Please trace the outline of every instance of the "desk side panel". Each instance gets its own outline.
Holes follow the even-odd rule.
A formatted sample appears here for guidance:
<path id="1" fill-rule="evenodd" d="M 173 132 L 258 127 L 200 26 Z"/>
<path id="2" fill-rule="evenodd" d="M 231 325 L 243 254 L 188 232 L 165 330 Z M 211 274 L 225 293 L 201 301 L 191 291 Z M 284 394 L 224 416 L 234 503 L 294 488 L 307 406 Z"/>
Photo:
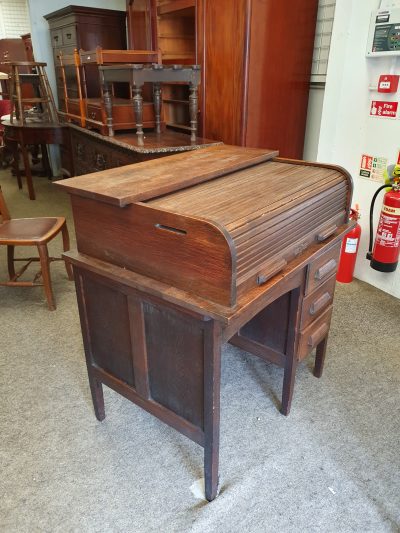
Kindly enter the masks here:
<path id="1" fill-rule="evenodd" d="M 73 195 L 72 200 L 78 250 L 87 255 L 156 279 L 225 306 L 233 306 L 236 302 L 235 281 L 235 264 L 234 249 L 227 236 L 216 226 L 206 221 L 151 208 L 142 204 L 133 204 L 123 208 Z"/>

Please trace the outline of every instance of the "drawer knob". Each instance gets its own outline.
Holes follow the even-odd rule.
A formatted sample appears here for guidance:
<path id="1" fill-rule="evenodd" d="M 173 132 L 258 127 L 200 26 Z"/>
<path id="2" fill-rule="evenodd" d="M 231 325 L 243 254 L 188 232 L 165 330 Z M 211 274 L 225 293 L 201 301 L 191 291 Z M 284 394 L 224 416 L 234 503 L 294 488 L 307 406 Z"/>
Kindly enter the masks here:
<path id="1" fill-rule="evenodd" d="M 337 261 L 334 259 L 332 259 L 318 269 L 316 270 L 315 275 L 315 279 L 319 281 L 321 280 L 328 275 L 332 273 L 336 270 L 337 265 Z"/>
<path id="2" fill-rule="evenodd" d="M 329 331 L 329 324 L 325 323 L 324 323 L 311 335 L 309 337 L 308 342 L 308 346 L 313 348 L 326 336 Z"/>
<path id="3" fill-rule="evenodd" d="M 312 303 L 309 309 L 309 314 L 313 316 L 318 313 L 331 302 L 332 298 L 331 294 L 329 292 L 325 292 L 325 293 Z"/>
<path id="4" fill-rule="evenodd" d="M 325 229 L 317 235 L 317 240 L 318 242 L 322 242 L 335 233 L 338 228 L 339 227 L 335 224 Z"/>
<path id="5" fill-rule="evenodd" d="M 261 285 L 265 283 L 271 278 L 277 274 L 286 267 L 287 263 L 288 262 L 284 259 L 279 259 L 281 260 L 276 261 L 269 266 L 265 268 L 266 272 L 265 274 L 261 273 L 258 274 L 257 279 L 257 285 Z"/>

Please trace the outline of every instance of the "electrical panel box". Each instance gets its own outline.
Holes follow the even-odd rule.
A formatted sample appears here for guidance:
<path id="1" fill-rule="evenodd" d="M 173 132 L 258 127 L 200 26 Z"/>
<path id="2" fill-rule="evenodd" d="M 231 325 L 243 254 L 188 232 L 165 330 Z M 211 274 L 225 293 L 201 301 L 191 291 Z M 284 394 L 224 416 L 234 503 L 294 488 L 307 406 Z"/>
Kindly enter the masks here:
<path id="1" fill-rule="evenodd" d="M 367 57 L 392 56 L 400 55 L 400 8 L 393 9 L 381 10 L 372 13 L 367 46 Z"/>

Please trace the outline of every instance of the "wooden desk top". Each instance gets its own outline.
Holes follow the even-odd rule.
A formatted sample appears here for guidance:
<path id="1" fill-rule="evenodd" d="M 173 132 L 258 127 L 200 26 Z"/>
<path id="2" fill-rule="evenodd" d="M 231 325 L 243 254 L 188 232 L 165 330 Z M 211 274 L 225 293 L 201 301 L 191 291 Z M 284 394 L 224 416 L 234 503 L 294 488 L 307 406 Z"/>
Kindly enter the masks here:
<path id="1" fill-rule="evenodd" d="M 211 147 L 144 162 L 73 178 L 56 183 L 64 188 L 67 192 L 94 199 L 122 207 L 138 201 L 143 201 L 221 176 L 268 160 L 277 155 L 278 151 L 263 149 L 256 149 L 235 147 L 224 145 L 218 145 Z"/>
<path id="2" fill-rule="evenodd" d="M 124 132 L 116 131 L 113 137 L 102 135 L 92 130 L 82 128 L 69 122 L 68 127 L 97 141 L 109 145 L 113 145 L 136 152 L 140 154 L 149 154 L 176 153 L 189 151 L 211 146 L 222 145 L 222 142 L 198 137 L 195 143 L 191 143 L 189 135 L 167 129 L 163 134 L 158 134 L 153 131 L 145 131 L 144 138 L 144 146 L 138 146 L 137 134 L 134 132 Z"/>

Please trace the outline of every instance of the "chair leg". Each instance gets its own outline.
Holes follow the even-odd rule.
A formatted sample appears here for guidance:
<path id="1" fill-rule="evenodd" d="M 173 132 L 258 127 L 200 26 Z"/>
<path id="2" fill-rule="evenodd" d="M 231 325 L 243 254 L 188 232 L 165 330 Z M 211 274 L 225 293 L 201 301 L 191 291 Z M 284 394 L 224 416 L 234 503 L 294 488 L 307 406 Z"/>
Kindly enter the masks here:
<path id="1" fill-rule="evenodd" d="M 13 245 L 7 245 L 7 257 L 8 271 L 10 280 L 11 280 L 15 277 L 14 256 L 14 252 L 15 246 Z"/>
<path id="2" fill-rule="evenodd" d="M 38 249 L 41 267 L 44 289 L 49 309 L 54 311 L 56 308 L 51 282 L 49 263 L 49 257 L 46 243 L 38 245 Z"/>
<path id="3" fill-rule="evenodd" d="M 62 233 L 63 247 L 64 252 L 69 251 L 70 249 L 70 243 L 68 229 L 66 224 L 65 222 L 61 229 Z M 71 265 L 68 261 L 64 260 L 65 267 L 67 272 L 68 278 L 71 282 L 73 279 L 73 273 Z"/>

